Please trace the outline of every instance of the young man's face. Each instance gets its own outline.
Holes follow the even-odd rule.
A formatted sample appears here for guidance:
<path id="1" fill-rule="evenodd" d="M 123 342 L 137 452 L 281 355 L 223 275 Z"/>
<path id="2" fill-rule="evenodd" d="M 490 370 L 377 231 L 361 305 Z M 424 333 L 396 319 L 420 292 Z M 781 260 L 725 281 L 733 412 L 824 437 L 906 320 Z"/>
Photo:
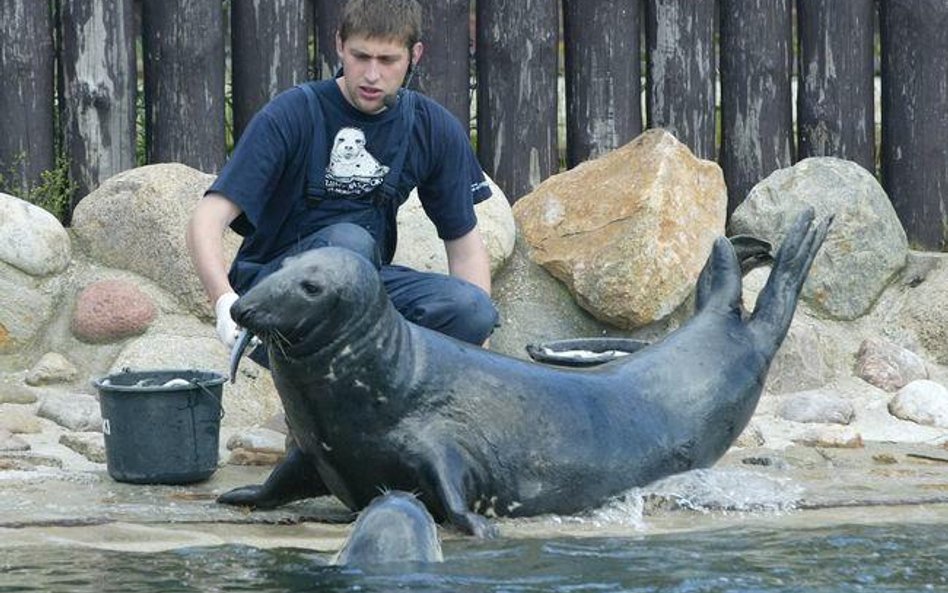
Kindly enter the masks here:
<path id="1" fill-rule="evenodd" d="M 395 94 L 403 82 L 412 59 L 417 62 L 421 55 L 422 49 L 421 43 L 416 43 L 411 52 L 401 42 L 360 36 L 350 36 L 344 43 L 337 34 L 336 43 L 337 53 L 343 64 L 344 76 L 340 82 L 343 93 L 351 104 L 361 111 L 370 114 L 376 113 L 385 109 L 384 100 L 385 96 Z"/>

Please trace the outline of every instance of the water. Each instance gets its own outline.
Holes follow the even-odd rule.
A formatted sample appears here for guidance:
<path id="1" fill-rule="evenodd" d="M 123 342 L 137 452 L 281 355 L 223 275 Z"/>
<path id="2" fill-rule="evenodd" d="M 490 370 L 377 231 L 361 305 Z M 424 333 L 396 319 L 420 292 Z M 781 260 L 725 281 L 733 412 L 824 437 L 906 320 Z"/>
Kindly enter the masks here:
<path id="1" fill-rule="evenodd" d="M 208 592 L 374 592 L 378 591 L 546 593 L 611 592 L 713 593 L 736 592 L 858 592 L 862 593 L 948 591 L 948 529 L 946 524 L 893 523 L 878 525 L 843 524 L 828 528 L 798 529 L 750 527 L 604 538 L 501 539 L 487 542 L 456 538 L 445 542 L 445 564 L 393 566 L 367 571 L 327 566 L 327 555 L 300 549 L 262 549 L 235 545 L 183 549 L 147 554 L 68 547 L 23 547 L 0 549 L 0 592 L 143 593 Z"/>

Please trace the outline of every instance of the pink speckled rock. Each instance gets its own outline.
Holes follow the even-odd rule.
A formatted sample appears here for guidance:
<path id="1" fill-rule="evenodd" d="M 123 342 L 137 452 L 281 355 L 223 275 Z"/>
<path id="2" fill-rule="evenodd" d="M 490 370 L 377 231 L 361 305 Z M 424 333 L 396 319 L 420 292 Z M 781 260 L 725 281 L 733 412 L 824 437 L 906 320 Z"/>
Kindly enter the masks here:
<path id="1" fill-rule="evenodd" d="M 104 280 L 88 285 L 78 296 L 72 320 L 71 329 L 76 338 L 82 341 L 92 343 L 107 343 L 143 333 L 156 316 L 156 309 L 152 300 L 132 283 L 124 280 Z"/>

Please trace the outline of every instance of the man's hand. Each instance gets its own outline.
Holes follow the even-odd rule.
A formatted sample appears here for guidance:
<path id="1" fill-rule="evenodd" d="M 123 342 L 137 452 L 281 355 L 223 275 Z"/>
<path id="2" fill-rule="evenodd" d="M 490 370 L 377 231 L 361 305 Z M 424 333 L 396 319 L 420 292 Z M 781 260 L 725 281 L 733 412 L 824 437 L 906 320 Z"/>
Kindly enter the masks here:
<path id="1" fill-rule="evenodd" d="M 221 341 L 228 349 L 232 349 L 236 342 L 240 330 L 236 323 L 232 318 L 230 312 L 231 307 L 239 297 L 235 292 L 226 292 L 218 298 L 215 305 L 216 319 L 216 329 L 218 336 Z"/>

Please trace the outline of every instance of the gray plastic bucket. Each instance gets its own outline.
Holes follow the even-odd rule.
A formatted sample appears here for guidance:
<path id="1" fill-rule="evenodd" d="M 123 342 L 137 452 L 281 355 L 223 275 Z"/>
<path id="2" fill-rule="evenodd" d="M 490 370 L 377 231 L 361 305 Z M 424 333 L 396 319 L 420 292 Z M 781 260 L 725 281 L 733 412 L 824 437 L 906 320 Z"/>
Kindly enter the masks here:
<path id="1" fill-rule="evenodd" d="M 222 393 L 226 378 L 218 373 L 194 370 L 166 370 L 126 371 L 92 381 L 99 393 L 108 473 L 116 481 L 146 484 L 184 484 L 208 479 L 217 468 L 220 421 L 223 414 Z"/>

